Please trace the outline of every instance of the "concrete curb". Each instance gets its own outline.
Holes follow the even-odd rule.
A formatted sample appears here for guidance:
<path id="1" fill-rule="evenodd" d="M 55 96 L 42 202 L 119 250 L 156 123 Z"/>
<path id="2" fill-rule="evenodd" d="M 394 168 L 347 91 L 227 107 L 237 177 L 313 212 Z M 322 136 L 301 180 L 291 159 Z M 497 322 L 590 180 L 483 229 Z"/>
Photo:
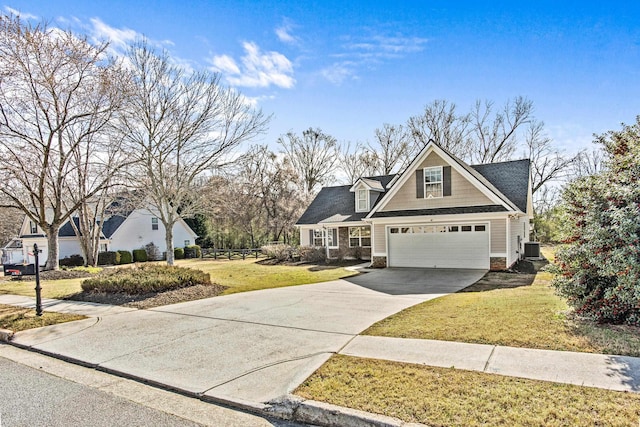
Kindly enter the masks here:
<path id="1" fill-rule="evenodd" d="M 14 335 L 14 332 L 10 330 L 4 329 L 0 329 L 0 341 L 7 342 L 7 343 L 10 342 Z"/>
<path id="2" fill-rule="evenodd" d="M 30 351 L 80 366 L 124 378 L 203 401 L 228 407 L 270 418 L 274 418 L 326 427 L 424 427 L 425 424 L 407 423 L 399 419 L 317 401 L 304 399 L 290 394 L 264 404 L 246 401 L 226 396 L 210 396 L 170 386 L 157 381 L 153 381 L 123 372 L 88 363 L 52 352 L 42 350 L 13 342 L 9 343 L 15 347 Z M 13 335 L 13 331 L 0 330 L 9 332 Z"/>
<path id="3" fill-rule="evenodd" d="M 306 400 L 294 395 L 287 395 L 279 399 L 269 402 L 269 407 L 266 412 L 273 416 L 297 422 L 304 423 L 326 427 L 415 427 L 424 426 L 424 424 L 408 423 L 393 417 L 375 414 L 322 402 L 311 400 Z"/>

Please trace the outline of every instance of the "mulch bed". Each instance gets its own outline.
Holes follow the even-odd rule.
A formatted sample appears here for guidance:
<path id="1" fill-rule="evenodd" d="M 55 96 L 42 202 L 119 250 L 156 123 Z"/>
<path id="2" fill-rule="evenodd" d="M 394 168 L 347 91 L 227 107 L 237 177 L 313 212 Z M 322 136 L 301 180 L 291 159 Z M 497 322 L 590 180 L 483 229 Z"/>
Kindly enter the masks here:
<path id="1" fill-rule="evenodd" d="M 87 271 L 71 270 L 49 270 L 40 272 L 40 280 L 57 280 L 70 279 L 91 277 L 93 275 Z M 15 277 L 15 279 L 23 280 L 28 281 L 35 281 L 35 275 L 24 275 Z"/>
<path id="2" fill-rule="evenodd" d="M 211 285 L 196 285 L 184 288 L 162 292 L 133 295 L 121 293 L 116 293 L 112 294 L 92 292 L 82 292 L 66 298 L 70 300 L 90 302 L 122 306 L 140 309 L 146 309 L 166 305 L 189 301 L 218 296 L 228 288 L 221 285 L 213 284 Z"/>

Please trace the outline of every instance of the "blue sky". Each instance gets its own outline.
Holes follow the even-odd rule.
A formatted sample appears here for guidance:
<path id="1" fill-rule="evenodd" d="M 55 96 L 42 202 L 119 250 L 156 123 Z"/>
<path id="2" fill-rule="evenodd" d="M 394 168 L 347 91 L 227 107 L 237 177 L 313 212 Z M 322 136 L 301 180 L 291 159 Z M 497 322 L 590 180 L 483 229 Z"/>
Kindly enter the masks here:
<path id="1" fill-rule="evenodd" d="M 278 136 L 291 130 L 298 133 L 309 127 L 319 127 L 341 141 L 372 141 L 375 129 L 386 123 L 403 123 L 436 98 L 452 101 L 465 113 L 477 99 L 494 100 L 498 106 L 519 94 L 533 100 L 537 119 L 544 121 L 548 133 L 560 147 L 571 153 L 591 146 L 592 134 L 620 128 L 620 122 L 631 123 L 640 112 L 640 2 L 572 2 L 324 1 L 152 1 L 4 1 L 4 11 L 18 10 L 24 18 L 49 21 L 50 25 L 85 33 L 94 38 L 110 38 L 117 49 L 141 35 L 168 49 L 178 61 L 194 68 L 210 68 L 221 72 L 225 81 L 255 101 L 268 114 L 273 114 L 268 133 L 258 140 L 274 147 Z"/>

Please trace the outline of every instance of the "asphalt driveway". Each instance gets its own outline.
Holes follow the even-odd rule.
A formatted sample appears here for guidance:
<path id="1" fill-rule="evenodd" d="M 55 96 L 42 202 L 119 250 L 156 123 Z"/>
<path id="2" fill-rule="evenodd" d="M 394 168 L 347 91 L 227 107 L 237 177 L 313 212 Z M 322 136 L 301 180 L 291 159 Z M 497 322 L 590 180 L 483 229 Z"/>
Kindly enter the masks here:
<path id="1" fill-rule="evenodd" d="M 104 369 L 153 382 L 172 388 L 238 402 L 266 402 L 292 391 L 332 355 L 344 347 L 359 333 L 372 324 L 407 307 L 466 287 L 480 279 L 485 271 L 467 270 L 384 269 L 371 271 L 349 279 L 315 284 L 242 293 L 144 310 L 124 312 L 19 333 L 13 338 L 16 343 Z"/>

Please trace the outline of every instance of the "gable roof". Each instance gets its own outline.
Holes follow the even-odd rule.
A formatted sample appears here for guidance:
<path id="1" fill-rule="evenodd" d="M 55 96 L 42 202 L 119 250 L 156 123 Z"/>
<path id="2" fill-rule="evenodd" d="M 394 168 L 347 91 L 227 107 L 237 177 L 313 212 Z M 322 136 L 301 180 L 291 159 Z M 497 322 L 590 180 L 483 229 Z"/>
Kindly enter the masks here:
<path id="1" fill-rule="evenodd" d="M 382 188 L 390 187 L 386 193 L 371 192 L 372 202 L 370 212 L 355 212 L 355 201 L 352 193 L 354 186 L 324 187 L 319 193 L 298 221 L 296 225 L 327 223 L 334 223 L 358 221 L 368 218 L 395 216 L 449 214 L 516 211 L 527 212 L 529 192 L 530 161 L 526 159 L 470 166 L 431 140 L 402 174 L 376 177 L 362 178 L 355 182 L 377 181 Z M 440 150 L 465 172 L 466 176 L 473 181 L 496 201 L 496 205 L 450 208 L 442 208 L 384 212 L 376 212 L 382 199 L 391 197 L 390 193 L 403 181 L 404 174 L 412 174 L 415 165 L 428 151 L 429 146 L 433 146 Z"/>
<path id="2" fill-rule="evenodd" d="M 105 220 L 103 226 L 102 233 L 105 238 L 110 238 L 112 235 L 124 221 L 125 221 L 126 217 L 119 215 L 114 215 Z M 66 221 L 60 229 L 59 232 L 59 237 L 76 237 L 75 231 L 70 221 Z M 79 217 L 73 217 L 73 220 L 76 226 L 79 230 Z"/>
<path id="3" fill-rule="evenodd" d="M 527 212 L 527 207 L 528 191 L 530 171 L 530 159 L 522 159 L 520 160 L 510 161 L 495 163 L 475 165 L 470 166 L 493 185 L 499 191 L 511 201 L 517 208 L 523 212 Z"/>
<path id="4" fill-rule="evenodd" d="M 366 217 L 369 212 L 356 212 L 354 196 L 350 190 L 352 185 L 323 187 L 304 213 L 297 222 L 298 225 L 310 224 L 359 221 Z M 395 175 L 383 175 L 385 176 L 368 177 L 364 179 L 378 182 L 380 186 L 385 187 Z M 384 193 L 376 191 L 371 193 L 371 207 L 375 206 L 379 201 Z"/>

